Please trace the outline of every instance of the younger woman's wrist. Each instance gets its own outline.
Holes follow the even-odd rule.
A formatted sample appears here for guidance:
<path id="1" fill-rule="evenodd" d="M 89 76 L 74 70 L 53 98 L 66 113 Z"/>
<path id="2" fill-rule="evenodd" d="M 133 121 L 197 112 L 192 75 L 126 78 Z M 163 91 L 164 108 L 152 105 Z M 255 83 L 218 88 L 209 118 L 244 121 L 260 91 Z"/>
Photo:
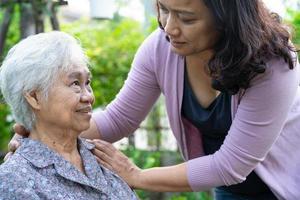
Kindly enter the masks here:
<path id="1" fill-rule="evenodd" d="M 144 180 L 143 173 L 144 170 L 140 169 L 135 169 L 135 172 L 133 176 L 132 177 L 132 182 L 130 186 L 131 188 L 136 189 L 143 189 L 144 185 L 143 180 Z"/>

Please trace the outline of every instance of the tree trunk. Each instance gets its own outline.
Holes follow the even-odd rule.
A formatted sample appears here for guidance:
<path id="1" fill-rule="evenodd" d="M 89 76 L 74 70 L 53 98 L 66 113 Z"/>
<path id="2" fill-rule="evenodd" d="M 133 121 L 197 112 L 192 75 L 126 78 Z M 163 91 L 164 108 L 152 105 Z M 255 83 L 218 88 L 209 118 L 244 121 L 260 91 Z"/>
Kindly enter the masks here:
<path id="1" fill-rule="evenodd" d="M 31 2 L 33 14 L 34 19 L 35 23 L 35 32 L 36 34 L 44 32 L 44 16 L 43 9 L 36 0 L 31 0 Z"/>
<path id="2" fill-rule="evenodd" d="M 34 35 L 36 32 L 35 25 L 35 21 L 34 17 L 33 8 L 31 4 L 25 3 L 21 3 L 20 6 L 21 10 L 20 11 L 20 25 L 21 39 L 28 37 L 30 35 Z"/>
<path id="3" fill-rule="evenodd" d="M 49 5 L 51 13 L 50 19 L 51 25 L 53 30 L 60 30 L 59 21 L 58 23 L 57 15 L 56 4 L 52 2 L 50 2 L 50 5 Z"/>
<path id="4" fill-rule="evenodd" d="M 15 6 L 11 5 L 10 6 L 6 8 L 3 20 L 1 25 L 0 38 L 0 55 L 2 55 L 5 43 L 5 41 L 9 27 L 11 21 L 12 15 L 12 14 L 14 7 Z"/>

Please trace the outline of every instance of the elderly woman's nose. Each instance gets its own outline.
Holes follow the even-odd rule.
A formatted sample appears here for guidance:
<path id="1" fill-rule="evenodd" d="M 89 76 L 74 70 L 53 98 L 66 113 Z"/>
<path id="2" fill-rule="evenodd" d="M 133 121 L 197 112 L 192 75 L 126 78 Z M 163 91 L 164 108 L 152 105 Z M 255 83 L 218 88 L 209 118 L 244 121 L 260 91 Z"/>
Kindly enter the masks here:
<path id="1" fill-rule="evenodd" d="M 86 102 L 88 102 L 92 104 L 94 101 L 94 96 L 92 90 L 89 88 L 84 88 L 86 89 L 82 90 L 81 99 L 81 101 Z"/>

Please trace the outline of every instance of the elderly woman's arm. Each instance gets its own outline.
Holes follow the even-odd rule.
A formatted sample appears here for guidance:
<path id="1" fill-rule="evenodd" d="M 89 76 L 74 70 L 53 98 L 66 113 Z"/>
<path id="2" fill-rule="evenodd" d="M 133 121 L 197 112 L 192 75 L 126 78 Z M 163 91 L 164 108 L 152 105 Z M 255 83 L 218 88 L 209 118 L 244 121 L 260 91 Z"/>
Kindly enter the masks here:
<path id="1" fill-rule="evenodd" d="M 116 172 L 120 176 L 132 187 L 138 189 L 142 189 L 152 191 L 166 192 L 168 191 L 173 192 L 188 191 L 192 191 L 192 190 L 188 182 L 187 173 L 187 167 L 186 163 L 165 167 L 160 167 L 142 170 L 132 163 L 123 153 L 119 151 L 111 144 L 107 142 L 99 140 L 93 140 L 96 147 L 94 150 L 94 154 L 97 156 L 97 160 L 104 166 Z"/>

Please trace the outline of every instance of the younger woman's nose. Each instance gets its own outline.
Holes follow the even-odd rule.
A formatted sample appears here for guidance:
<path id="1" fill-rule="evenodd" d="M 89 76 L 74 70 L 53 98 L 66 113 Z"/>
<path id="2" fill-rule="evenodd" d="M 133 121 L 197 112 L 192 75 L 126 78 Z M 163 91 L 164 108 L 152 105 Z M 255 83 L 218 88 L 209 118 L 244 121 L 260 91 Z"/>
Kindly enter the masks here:
<path id="1" fill-rule="evenodd" d="M 164 29 L 167 34 L 168 35 L 172 37 L 172 36 L 174 37 L 178 36 L 178 35 L 180 32 L 178 25 L 175 18 L 170 15 L 169 15 L 166 21 L 166 23 Z"/>

